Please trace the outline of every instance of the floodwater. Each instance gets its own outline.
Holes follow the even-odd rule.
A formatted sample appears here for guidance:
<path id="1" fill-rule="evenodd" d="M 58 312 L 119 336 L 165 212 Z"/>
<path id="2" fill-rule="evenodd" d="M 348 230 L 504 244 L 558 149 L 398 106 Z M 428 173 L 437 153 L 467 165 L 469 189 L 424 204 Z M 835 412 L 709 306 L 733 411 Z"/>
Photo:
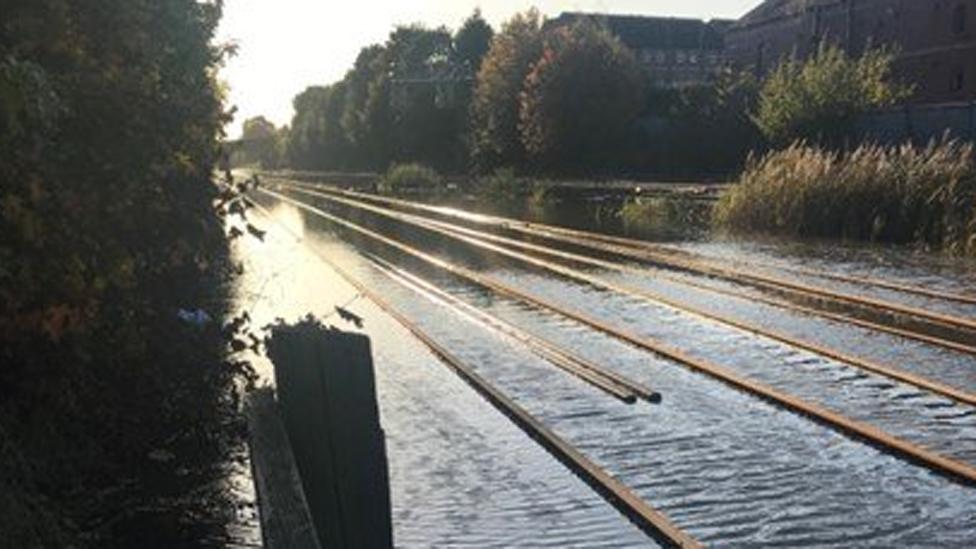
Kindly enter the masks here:
<path id="1" fill-rule="evenodd" d="M 803 547 L 976 546 L 976 490 L 697 373 L 563 317 L 497 295 L 263 194 L 258 201 L 269 208 L 273 219 L 255 217 L 270 232 L 265 242 L 241 241 L 237 251 L 245 267 L 239 302 L 260 323 L 295 319 L 310 313 L 348 330 L 332 313 L 340 304 L 366 319 L 365 332 L 373 338 L 381 416 L 388 441 L 396 545 L 408 547 L 453 546 L 488 547 L 534 546 L 621 547 L 654 546 L 648 538 L 470 388 L 402 327 L 339 277 L 324 259 L 341 265 L 542 422 L 706 545 L 723 547 Z M 694 356 L 868 424 L 960 462 L 976 465 L 976 409 L 892 380 L 648 300 L 589 287 L 369 214 L 295 192 L 293 197 L 429 252 L 643 337 L 661 340 Z M 893 366 L 971 392 L 976 391 L 976 358 L 970 355 L 661 280 L 650 268 L 646 274 L 589 271 L 605 279 L 816 342 L 858 357 Z M 976 289 L 976 268 L 970 263 L 893 248 L 717 240 L 694 228 L 682 236 L 668 235 L 669 246 L 763 270 L 786 266 L 815 267 L 952 291 Z M 370 257 L 378 256 L 499 318 L 662 393 L 663 403 L 625 405 L 551 365 L 512 339 L 481 326 L 448 306 L 430 300 L 384 274 Z M 626 233 L 626 228 L 597 203 L 521 209 L 517 214 L 540 221 Z M 832 282 L 830 288 L 976 319 L 976 307 Z M 728 282 L 706 280 L 708 284 L 757 292 Z M 270 380 L 270 365 L 263 361 L 258 368 Z"/>

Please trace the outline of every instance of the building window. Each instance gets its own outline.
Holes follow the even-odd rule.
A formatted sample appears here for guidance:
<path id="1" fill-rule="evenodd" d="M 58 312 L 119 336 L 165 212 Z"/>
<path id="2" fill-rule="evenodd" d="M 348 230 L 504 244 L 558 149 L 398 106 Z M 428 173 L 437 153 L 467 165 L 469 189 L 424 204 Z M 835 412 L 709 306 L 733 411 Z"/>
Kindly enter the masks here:
<path id="1" fill-rule="evenodd" d="M 952 85 L 952 92 L 959 92 L 963 90 L 965 86 L 965 70 L 961 69 L 957 70 L 953 78 Z"/>
<path id="2" fill-rule="evenodd" d="M 967 5 L 960 4 L 956 6 L 953 15 L 953 32 L 958 35 L 962 34 L 966 32 L 968 15 L 967 10 Z"/>

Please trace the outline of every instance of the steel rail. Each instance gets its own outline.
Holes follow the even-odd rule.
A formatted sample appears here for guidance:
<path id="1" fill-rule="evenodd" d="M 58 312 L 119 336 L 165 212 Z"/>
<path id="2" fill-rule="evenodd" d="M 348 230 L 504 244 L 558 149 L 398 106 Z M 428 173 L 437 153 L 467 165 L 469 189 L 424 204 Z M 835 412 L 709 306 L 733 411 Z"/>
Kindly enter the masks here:
<path id="1" fill-rule="evenodd" d="M 798 414 L 810 418 L 889 453 L 918 464 L 934 472 L 969 486 L 976 486 L 976 467 L 938 454 L 913 443 L 894 436 L 871 425 L 849 418 L 817 404 L 811 403 L 759 382 L 753 381 L 729 369 L 706 360 L 693 357 L 682 351 L 653 338 L 632 334 L 612 326 L 608 323 L 527 293 L 436 257 L 425 252 L 280 193 L 264 189 L 258 191 L 290 204 L 299 209 L 369 238 L 492 291 L 555 313 L 618 339 L 723 382 L 728 385 Z"/>
<path id="2" fill-rule="evenodd" d="M 976 304 L 976 295 L 923 288 L 902 283 L 888 281 L 873 277 L 841 274 L 814 269 L 779 265 L 771 267 L 779 271 L 866 286 L 872 286 L 933 299 L 955 302 L 965 304 Z M 561 233 L 570 236 L 628 247 L 638 250 L 645 250 L 680 256 L 689 261 L 714 261 L 716 258 L 710 258 L 668 246 L 643 240 L 616 236 L 549 225 L 528 223 L 529 226 Z M 378 199 L 388 198 L 352 191 L 337 191 Z M 499 217 L 494 219 L 500 222 L 508 222 L 514 220 Z M 417 205 L 419 204 L 402 200 L 400 205 Z M 731 263 L 741 266 L 743 261 L 725 260 Z"/>
<path id="3" fill-rule="evenodd" d="M 938 299 L 972 305 L 976 305 L 976 296 L 928 289 L 879 279 L 873 277 L 839 274 L 804 268 L 784 266 L 774 266 L 773 268 L 783 271 L 801 275 L 810 276 L 865 286 L 872 286 L 933 299 Z"/>
<path id="4" fill-rule="evenodd" d="M 660 248 L 646 242 L 632 239 L 486 215 L 463 213 L 456 210 L 351 191 L 328 188 L 275 179 L 296 188 L 311 188 L 318 191 L 351 196 L 414 209 L 418 209 L 483 225 L 489 225 L 530 235 L 559 239 L 572 244 L 593 247 L 596 240 L 616 247 L 607 247 L 602 250 L 619 255 L 687 271 L 725 279 L 739 283 L 745 281 L 761 287 L 785 289 L 797 293 L 865 308 L 870 308 L 920 319 L 942 326 L 976 332 L 976 321 L 956 316 L 931 312 L 918 308 L 867 297 L 853 295 L 790 281 L 781 278 L 722 267 L 682 252 Z M 966 296 L 955 296 L 961 298 L 965 302 Z M 574 239 L 581 239 L 589 243 L 584 243 Z"/>
<path id="5" fill-rule="evenodd" d="M 309 249 L 360 293 L 372 301 L 411 333 L 448 367 L 557 459 L 598 493 L 605 500 L 650 537 L 667 546 L 691 549 L 700 549 L 704 546 L 608 472 L 591 460 L 532 415 L 462 360 L 432 338 L 385 299 L 363 283 L 336 262 L 310 247 Z M 269 192 L 258 188 L 259 192 Z"/>
<path id="6" fill-rule="evenodd" d="M 378 256 L 367 254 L 368 258 L 377 264 L 378 268 L 390 278 L 433 303 L 452 308 L 473 322 L 508 336 L 524 344 L 541 357 L 588 382 L 596 384 L 607 392 L 612 392 L 602 386 L 608 385 L 618 393 L 625 389 L 628 398 L 619 398 L 631 404 L 638 397 L 649 402 L 658 403 L 663 399 L 660 394 L 632 380 L 571 354 L 551 343 L 529 333 L 494 315 L 489 314 L 450 294 L 436 287 L 430 283 Z M 592 382 L 590 378 L 596 378 L 596 383 Z"/>
<path id="7" fill-rule="evenodd" d="M 713 286 L 700 282 L 657 271 L 648 271 L 614 263 L 606 263 L 606 268 L 617 269 L 623 266 L 630 272 L 642 275 L 648 274 L 653 277 L 673 283 L 692 287 L 715 294 L 758 302 L 785 310 L 793 311 L 812 316 L 817 316 L 837 322 L 841 322 L 945 348 L 954 351 L 976 356 L 976 346 L 904 328 L 877 323 L 854 316 L 850 316 L 762 296 Z M 297 191 L 325 198 L 320 192 L 295 185 Z M 600 251 L 610 251 L 597 248 L 591 248 Z M 386 198 L 376 197 L 382 202 Z"/>
<path id="8" fill-rule="evenodd" d="M 601 278 L 530 256 L 490 243 L 503 244 L 592 266 L 627 272 L 631 267 L 510 239 L 440 222 L 427 220 L 418 217 L 339 197 L 325 197 L 330 200 L 428 230 L 466 243 L 596 287 L 631 296 L 756 335 L 761 336 L 838 361 L 842 363 L 935 393 L 968 405 L 976 405 L 976 394 L 953 387 L 943 383 L 854 356 L 774 330 L 757 326 L 723 315 L 692 306 L 653 292 L 612 283 Z"/>

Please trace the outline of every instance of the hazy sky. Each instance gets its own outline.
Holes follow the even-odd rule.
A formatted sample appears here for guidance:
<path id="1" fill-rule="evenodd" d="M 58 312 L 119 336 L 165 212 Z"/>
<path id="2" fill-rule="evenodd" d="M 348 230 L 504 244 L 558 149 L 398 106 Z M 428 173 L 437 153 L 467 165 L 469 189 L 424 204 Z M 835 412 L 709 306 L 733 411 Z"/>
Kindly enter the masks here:
<path id="1" fill-rule="evenodd" d="M 309 85 L 330 83 L 342 78 L 363 46 L 384 41 L 395 25 L 421 22 L 433 27 L 445 25 L 454 30 L 478 6 L 494 28 L 513 14 L 535 6 L 545 15 L 554 16 L 563 11 L 583 11 L 604 13 L 736 18 L 758 4 L 758 0 L 363 0 L 225 0 L 225 16 L 220 31 L 220 40 L 237 42 L 240 51 L 223 70 L 223 77 L 231 86 L 231 102 L 239 108 L 237 118 L 229 129 L 230 136 L 237 137 L 242 120 L 262 113 L 279 125 L 289 122 L 292 113 L 291 99 Z"/>

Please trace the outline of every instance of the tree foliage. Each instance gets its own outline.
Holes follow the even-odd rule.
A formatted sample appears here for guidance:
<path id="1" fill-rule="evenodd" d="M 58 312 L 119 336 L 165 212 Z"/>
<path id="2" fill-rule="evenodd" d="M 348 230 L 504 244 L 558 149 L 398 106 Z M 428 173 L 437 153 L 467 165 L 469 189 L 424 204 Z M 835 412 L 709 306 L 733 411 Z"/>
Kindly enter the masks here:
<path id="1" fill-rule="evenodd" d="M 288 142 L 288 158 L 293 167 L 328 170 L 383 170 L 396 162 L 422 162 L 446 171 L 462 169 L 466 159 L 463 136 L 470 95 L 467 60 L 456 50 L 454 38 L 446 28 L 431 29 L 414 25 L 395 28 L 384 44 L 365 47 L 343 80 L 329 86 L 310 88 L 295 98 L 295 113 Z M 471 46 L 474 41 L 466 39 L 465 43 Z M 464 55 L 474 55 L 473 49 Z"/>
<path id="2" fill-rule="evenodd" d="M 239 150 L 231 163 L 236 166 L 241 165 L 257 165 L 265 169 L 276 169 L 282 165 L 287 131 L 280 130 L 269 120 L 262 116 L 257 116 L 244 121 Z"/>
<path id="3" fill-rule="evenodd" d="M 519 99 L 527 75 L 542 54 L 543 40 L 540 13 L 535 10 L 516 15 L 504 24 L 501 30 L 494 38 L 478 74 L 471 106 L 471 155 L 476 168 L 489 171 L 494 168 L 506 165 L 517 166 L 523 164 L 526 156 L 519 132 Z"/>
<path id="4" fill-rule="evenodd" d="M 479 70 L 483 59 L 489 50 L 494 33 L 492 27 L 486 22 L 481 13 L 480 9 L 476 9 L 472 15 L 468 18 L 454 36 L 454 48 L 459 61 L 476 74 Z"/>
<path id="5" fill-rule="evenodd" d="M 835 146 L 850 134 L 855 116 L 868 111 L 889 106 L 910 95 L 910 89 L 893 81 L 891 77 L 893 56 L 889 52 L 878 49 L 866 51 L 860 58 L 850 58 L 838 47 L 824 42 L 815 55 L 807 60 L 786 59 L 763 82 L 755 122 L 769 141 L 777 145 L 784 145 L 796 140 L 803 140 Z"/>
<path id="6" fill-rule="evenodd" d="M 295 98 L 293 104 L 295 113 L 289 133 L 287 153 L 291 166 L 306 169 L 345 169 L 352 166 L 347 154 L 351 147 L 341 123 L 343 112 L 346 106 L 346 85 L 341 82 L 327 87 L 315 86 L 308 88 Z"/>
<path id="7" fill-rule="evenodd" d="M 606 166 L 617 146 L 643 109 L 646 77 L 634 54 L 603 26 L 589 21 L 582 21 L 571 26 L 557 28 L 547 34 L 541 56 L 525 79 L 519 103 L 519 130 L 523 145 L 535 162 L 548 171 L 568 170 Z"/>
<path id="8" fill-rule="evenodd" d="M 210 179 L 217 151 L 216 138 L 226 118 L 214 74 L 226 51 L 211 44 L 221 12 L 220 2 L 189 0 L 107 0 L 95 2 L 34 1 L 4 3 L 0 35 L 0 295 L 0 521 L 4 542 L 20 547 L 81 545 L 106 546 L 131 517 L 122 511 L 159 509 L 149 528 L 156 542 L 178 544 L 159 520 L 162 516 L 181 517 L 169 506 L 206 482 L 198 474 L 232 437 L 234 383 L 238 369 L 225 361 L 219 329 L 190 330 L 175 318 L 179 307 L 203 307 L 219 319 L 224 299 L 217 287 L 225 277 L 226 241 L 211 204 L 217 192 Z M 182 455 L 164 467 L 147 455 Z M 161 502 L 162 485 L 172 497 Z"/>
<path id="9" fill-rule="evenodd" d="M 758 81 L 750 74 L 727 69 L 719 73 L 711 82 L 678 90 L 658 91 L 650 95 L 648 110 L 645 114 L 649 134 L 635 141 L 644 142 L 643 165 L 657 173 L 680 178 L 707 176 L 719 177 L 738 174 L 750 152 L 762 148 L 765 143 L 751 116 L 755 110 L 758 97 Z"/>

